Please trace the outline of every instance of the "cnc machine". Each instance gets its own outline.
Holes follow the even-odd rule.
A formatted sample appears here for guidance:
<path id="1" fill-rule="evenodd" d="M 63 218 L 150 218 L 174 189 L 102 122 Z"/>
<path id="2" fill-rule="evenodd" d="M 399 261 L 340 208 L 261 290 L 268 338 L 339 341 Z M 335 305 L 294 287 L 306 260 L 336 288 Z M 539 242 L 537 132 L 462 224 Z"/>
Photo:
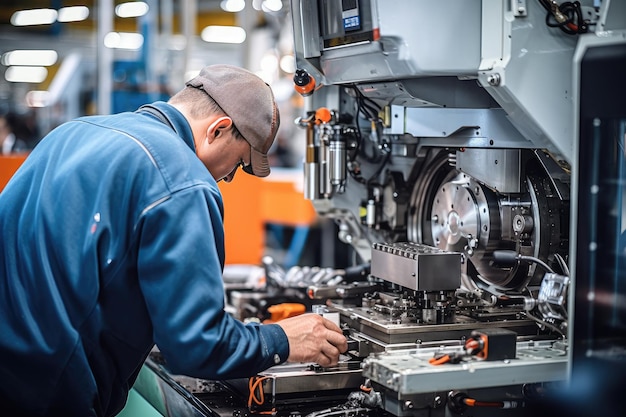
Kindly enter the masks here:
<path id="1" fill-rule="evenodd" d="M 291 0 L 297 70 L 294 79 L 296 90 L 305 97 L 305 114 L 295 122 L 306 131 L 304 171 L 305 197 L 312 201 L 318 213 L 337 222 L 340 240 L 354 248 L 356 265 L 363 273 L 323 282 L 308 282 L 303 291 L 318 311 L 338 321 L 348 338 L 350 348 L 337 369 L 322 369 L 314 364 L 278 366 L 248 381 L 229 381 L 225 385 L 233 397 L 249 398 L 240 413 L 307 415 L 312 417 L 369 415 L 406 416 L 528 415 L 543 405 L 571 404 L 560 411 L 618 410 L 603 383 L 619 385 L 624 362 L 626 319 L 623 239 L 626 112 L 626 5 L 617 1 L 483 0 L 342 0 Z M 188 385 L 193 402 L 213 391 Z"/>

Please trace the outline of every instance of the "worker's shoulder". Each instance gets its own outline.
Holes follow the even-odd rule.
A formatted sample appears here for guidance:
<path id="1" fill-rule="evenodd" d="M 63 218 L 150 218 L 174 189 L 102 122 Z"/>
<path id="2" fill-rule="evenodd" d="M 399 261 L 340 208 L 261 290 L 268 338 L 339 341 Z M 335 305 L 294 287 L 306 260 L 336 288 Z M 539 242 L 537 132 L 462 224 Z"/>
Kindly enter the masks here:
<path id="1" fill-rule="evenodd" d="M 194 150 L 172 128 L 158 120 L 140 113 L 127 112 L 109 116 L 93 116 L 77 119 L 77 122 L 93 126 L 88 130 L 92 140 L 105 143 L 105 145 L 94 144 L 102 154 L 107 154 L 113 149 L 117 163 L 128 163 L 127 170 L 138 169 L 144 170 L 149 168 L 145 165 L 153 165 L 152 175 L 159 175 L 165 181 L 165 185 L 172 193 L 190 186 L 215 183 L 207 169 L 197 157 Z M 138 155 L 143 154 L 144 158 Z"/>
<path id="2" fill-rule="evenodd" d="M 171 160 L 178 160 L 193 157 L 195 154 L 191 148 L 169 127 L 157 120 L 135 112 L 127 112 L 112 115 L 100 116 L 89 116 L 76 119 L 74 123 L 83 124 L 74 131 L 88 133 L 91 139 L 114 147 L 119 151 L 129 152 L 133 150 L 146 153 L 149 158 L 157 162 Z"/>
<path id="3" fill-rule="evenodd" d="M 114 138 L 116 133 L 120 135 L 137 139 L 141 139 L 149 137 L 154 137 L 155 139 L 162 138 L 164 134 L 170 136 L 173 132 L 161 123 L 153 119 L 147 118 L 140 114 L 133 112 L 125 112 L 111 115 L 99 115 L 82 117 L 74 120 L 74 123 L 82 124 L 82 128 L 100 132 Z"/>

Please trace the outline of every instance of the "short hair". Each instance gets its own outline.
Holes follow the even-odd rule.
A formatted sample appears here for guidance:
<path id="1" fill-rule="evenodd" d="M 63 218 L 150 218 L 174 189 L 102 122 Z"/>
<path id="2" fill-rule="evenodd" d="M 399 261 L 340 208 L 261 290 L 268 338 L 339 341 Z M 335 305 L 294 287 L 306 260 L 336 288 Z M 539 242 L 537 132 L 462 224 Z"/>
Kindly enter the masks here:
<path id="1" fill-rule="evenodd" d="M 170 98 L 168 103 L 175 104 L 183 104 L 191 117 L 198 119 L 206 118 L 212 115 L 228 116 L 220 106 L 215 101 L 212 97 L 202 90 L 189 86 L 184 88 Z M 240 140 L 245 140 L 234 124 L 231 126 L 235 139 Z"/>

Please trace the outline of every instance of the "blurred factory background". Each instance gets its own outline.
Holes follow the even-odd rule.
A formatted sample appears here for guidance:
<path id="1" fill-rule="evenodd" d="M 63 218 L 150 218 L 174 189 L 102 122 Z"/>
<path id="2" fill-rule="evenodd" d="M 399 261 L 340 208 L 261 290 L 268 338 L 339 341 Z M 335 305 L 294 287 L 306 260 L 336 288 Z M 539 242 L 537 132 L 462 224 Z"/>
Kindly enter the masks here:
<path id="1" fill-rule="evenodd" d="M 294 70 L 291 25 L 283 24 L 289 13 L 289 3 L 278 0 L 165 0 L 128 1 L 114 0 L 3 0 L 0 6 L 0 113 L 13 112 L 31 127 L 23 134 L 31 147 L 45 133 L 62 122 L 86 114 L 105 114 L 134 109 L 147 102 L 166 99 L 204 66 L 216 63 L 227 63 L 243 66 L 255 72 L 272 85 L 286 118 L 298 104 L 295 100 L 291 79 Z M 283 122 L 283 132 L 293 124 Z M 279 163 L 293 164 L 290 160 Z"/>
<path id="2" fill-rule="evenodd" d="M 262 255 L 269 251 L 290 266 L 301 259 L 307 241 L 320 238 L 319 233 L 335 233 L 332 221 L 328 220 L 328 227 L 309 228 L 317 219 L 310 202 L 302 199 L 302 165 L 305 131 L 292 122 L 302 113 L 303 99 L 293 88 L 294 61 L 292 28 L 288 1 L 274 0 L 157 0 L 135 1 L 111 0 L 3 0 L 0 5 L 0 116 L 9 114 L 16 122 L 15 133 L 31 150 L 47 132 L 66 121 L 84 115 L 133 111 L 143 104 L 168 98 L 177 91 L 204 66 L 219 63 L 238 65 L 253 71 L 271 85 L 280 108 L 282 122 L 271 152 L 272 176 L 268 181 L 241 175 L 236 184 L 221 188 L 229 207 L 225 222 L 229 235 L 227 242 L 227 264 L 259 263 Z M 6 158 L 0 162 L 0 190 L 20 163 Z M 336 256 L 333 245 L 328 246 L 306 262 L 334 264 Z M 255 215 L 239 213 L 242 194 L 250 201 L 250 195 L 258 196 Z M 277 198 L 284 210 L 275 210 Z"/>

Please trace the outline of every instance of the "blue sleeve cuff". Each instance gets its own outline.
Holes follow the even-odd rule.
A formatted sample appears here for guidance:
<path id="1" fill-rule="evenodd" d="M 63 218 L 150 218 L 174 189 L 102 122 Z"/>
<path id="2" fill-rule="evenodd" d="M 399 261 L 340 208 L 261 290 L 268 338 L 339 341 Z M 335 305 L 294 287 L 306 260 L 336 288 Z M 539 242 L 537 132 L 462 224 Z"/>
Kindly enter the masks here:
<path id="1" fill-rule="evenodd" d="M 268 366 L 274 366 L 286 362 L 289 356 L 289 344 L 288 339 L 283 329 L 278 324 L 268 324 L 259 326 L 266 356 L 268 360 Z"/>

